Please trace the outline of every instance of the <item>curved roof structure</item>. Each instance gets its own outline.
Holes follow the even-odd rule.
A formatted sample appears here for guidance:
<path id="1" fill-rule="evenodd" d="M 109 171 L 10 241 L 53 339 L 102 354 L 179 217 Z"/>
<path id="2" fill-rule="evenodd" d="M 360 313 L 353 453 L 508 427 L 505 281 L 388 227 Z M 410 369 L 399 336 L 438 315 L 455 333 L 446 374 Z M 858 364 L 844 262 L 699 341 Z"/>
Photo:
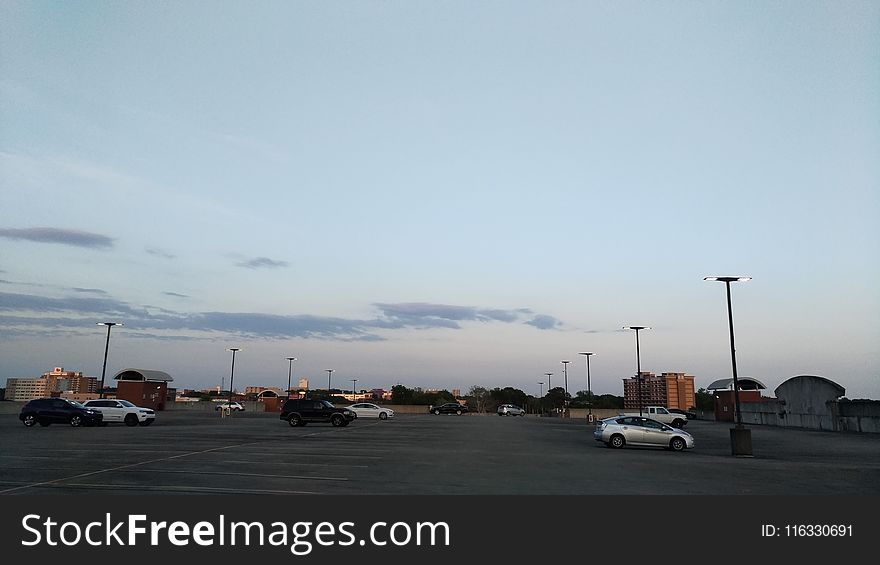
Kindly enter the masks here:
<path id="1" fill-rule="evenodd" d="M 779 396 L 780 389 L 784 389 L 791 385 L 795 385 L 800 382 L 814 380 L 824 384 L 831 390 L 837 394 L 837 397 L 845 396 L 846 392 L 844 387 L 833 381 L 824 377 L 815 375 L 799 375 L 790 378 L 779 385 L 774 392 Z"/>
<path id="2" fill-rule="evenodd" d="M 174 380 L 169 374 L 161 371 L 141 369 L 128 368 L 120 371 L 113 377 L 115 380 L 128 381 L 142 381 L 165 382 L 170 382 Z"/>
<path id="3" fill-rule="evenodd" d="M 765 385 L 756 379 L 751 377 L 737 377 L 737 381 L 739 386 L 739 390 L 760 390 L 767 389 Z M 707 387 L 708 391 L 733 389 L 733 378 L 716 380 Z"/>

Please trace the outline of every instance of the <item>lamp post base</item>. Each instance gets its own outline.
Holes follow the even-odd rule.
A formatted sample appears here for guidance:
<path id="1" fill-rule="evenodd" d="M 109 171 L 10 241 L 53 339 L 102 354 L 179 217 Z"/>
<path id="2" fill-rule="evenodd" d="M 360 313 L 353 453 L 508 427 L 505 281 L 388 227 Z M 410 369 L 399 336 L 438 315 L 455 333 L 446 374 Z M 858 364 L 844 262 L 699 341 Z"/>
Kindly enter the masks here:
<path id="1" fill-rule="evenodd" d="M 747 428 L 735 427 L 730 429 L 731 448 L 733 456 L 746 457 L 753 457 L 752 449 L 751 430 Z"/>

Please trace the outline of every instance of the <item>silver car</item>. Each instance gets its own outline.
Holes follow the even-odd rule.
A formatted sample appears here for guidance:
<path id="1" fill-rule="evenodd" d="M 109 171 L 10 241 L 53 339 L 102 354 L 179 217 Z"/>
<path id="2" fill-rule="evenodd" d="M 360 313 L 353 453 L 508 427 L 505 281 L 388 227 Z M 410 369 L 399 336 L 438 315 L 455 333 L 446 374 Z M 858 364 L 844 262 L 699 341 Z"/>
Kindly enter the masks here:
<path id="1" fill-rule="evenodd" d="M 614 448 L 621 448 L 626 445 L 641 446 L 657 446 L 676 451 L 681 451 L 694 447 L 694 439 L 689 433 L 649 418 L 634 416 L 618 416 L 598 421 L 594 433 L 594 439 Z"/>
<path id="2" fill-rule="evenodd" d="M 514 405 L 508 404 L 503 404 L 498 407 L 497 412 L 499 416 L 525 416 L 525 410 L 521 408 Z"/>

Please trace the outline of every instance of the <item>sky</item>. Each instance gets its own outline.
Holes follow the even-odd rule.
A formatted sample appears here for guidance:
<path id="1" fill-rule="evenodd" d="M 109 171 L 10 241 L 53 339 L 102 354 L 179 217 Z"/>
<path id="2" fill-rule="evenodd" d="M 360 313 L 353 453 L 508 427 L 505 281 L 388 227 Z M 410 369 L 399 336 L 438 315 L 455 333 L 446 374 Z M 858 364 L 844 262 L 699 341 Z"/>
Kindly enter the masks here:
<path id="1" fill-rule="evenodd" d="M 744 275 L 754 280 L 731 285 L 738 374 L 763 381 L 769 391 L 794 375 L 822 375 L 844 386 L 849 398 L 880 398 L 880 227 L 880 4 L 871 1 L 678 2 L 448 1 L 142 2 L 0 2 L 0 387 L 8 377 L 35 377 L 58 366 L 100 377 L 107 333 L 101 321 L 123 322 L 111 332 L 106 378 L 127 367 L 167 371 L 180 389 L 229 385 L 232 347 L 236 347 L 235 386 L 286 386 L 291 355 L 293 377 L 324 388 L 330 368 L 333 388 L 405 386 L 442 389 L 513 386 L 533 395 L 568 381 L 569 393 L 587 389 L 587 351 L 593 393 L 623 395 L 622 380 L 641 370 L 694 374 L 697 388 L 732 375 L 725 288 L 705 275 Z M 638 360 L 633 325 L 641 325 Z"/>

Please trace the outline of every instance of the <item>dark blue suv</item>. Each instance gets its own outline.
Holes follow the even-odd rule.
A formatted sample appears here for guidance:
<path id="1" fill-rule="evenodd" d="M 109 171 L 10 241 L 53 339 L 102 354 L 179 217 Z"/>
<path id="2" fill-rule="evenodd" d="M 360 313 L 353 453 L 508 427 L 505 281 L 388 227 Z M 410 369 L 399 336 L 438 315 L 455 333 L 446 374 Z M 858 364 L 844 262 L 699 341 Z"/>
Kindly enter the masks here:
<path id="1" fill-rule="evenodd" d="M 61 398 L 43 398 L 29 401 L 21 410 L 19 417 L 26 427 L 31 427 L 38 423 L 42 426 L 48 426 L 53 423 L 64 423 L 76 427 L 84 425 L 100 425 L 103 420 L 102 412 L 88 408 L 77 402 Z"/>

